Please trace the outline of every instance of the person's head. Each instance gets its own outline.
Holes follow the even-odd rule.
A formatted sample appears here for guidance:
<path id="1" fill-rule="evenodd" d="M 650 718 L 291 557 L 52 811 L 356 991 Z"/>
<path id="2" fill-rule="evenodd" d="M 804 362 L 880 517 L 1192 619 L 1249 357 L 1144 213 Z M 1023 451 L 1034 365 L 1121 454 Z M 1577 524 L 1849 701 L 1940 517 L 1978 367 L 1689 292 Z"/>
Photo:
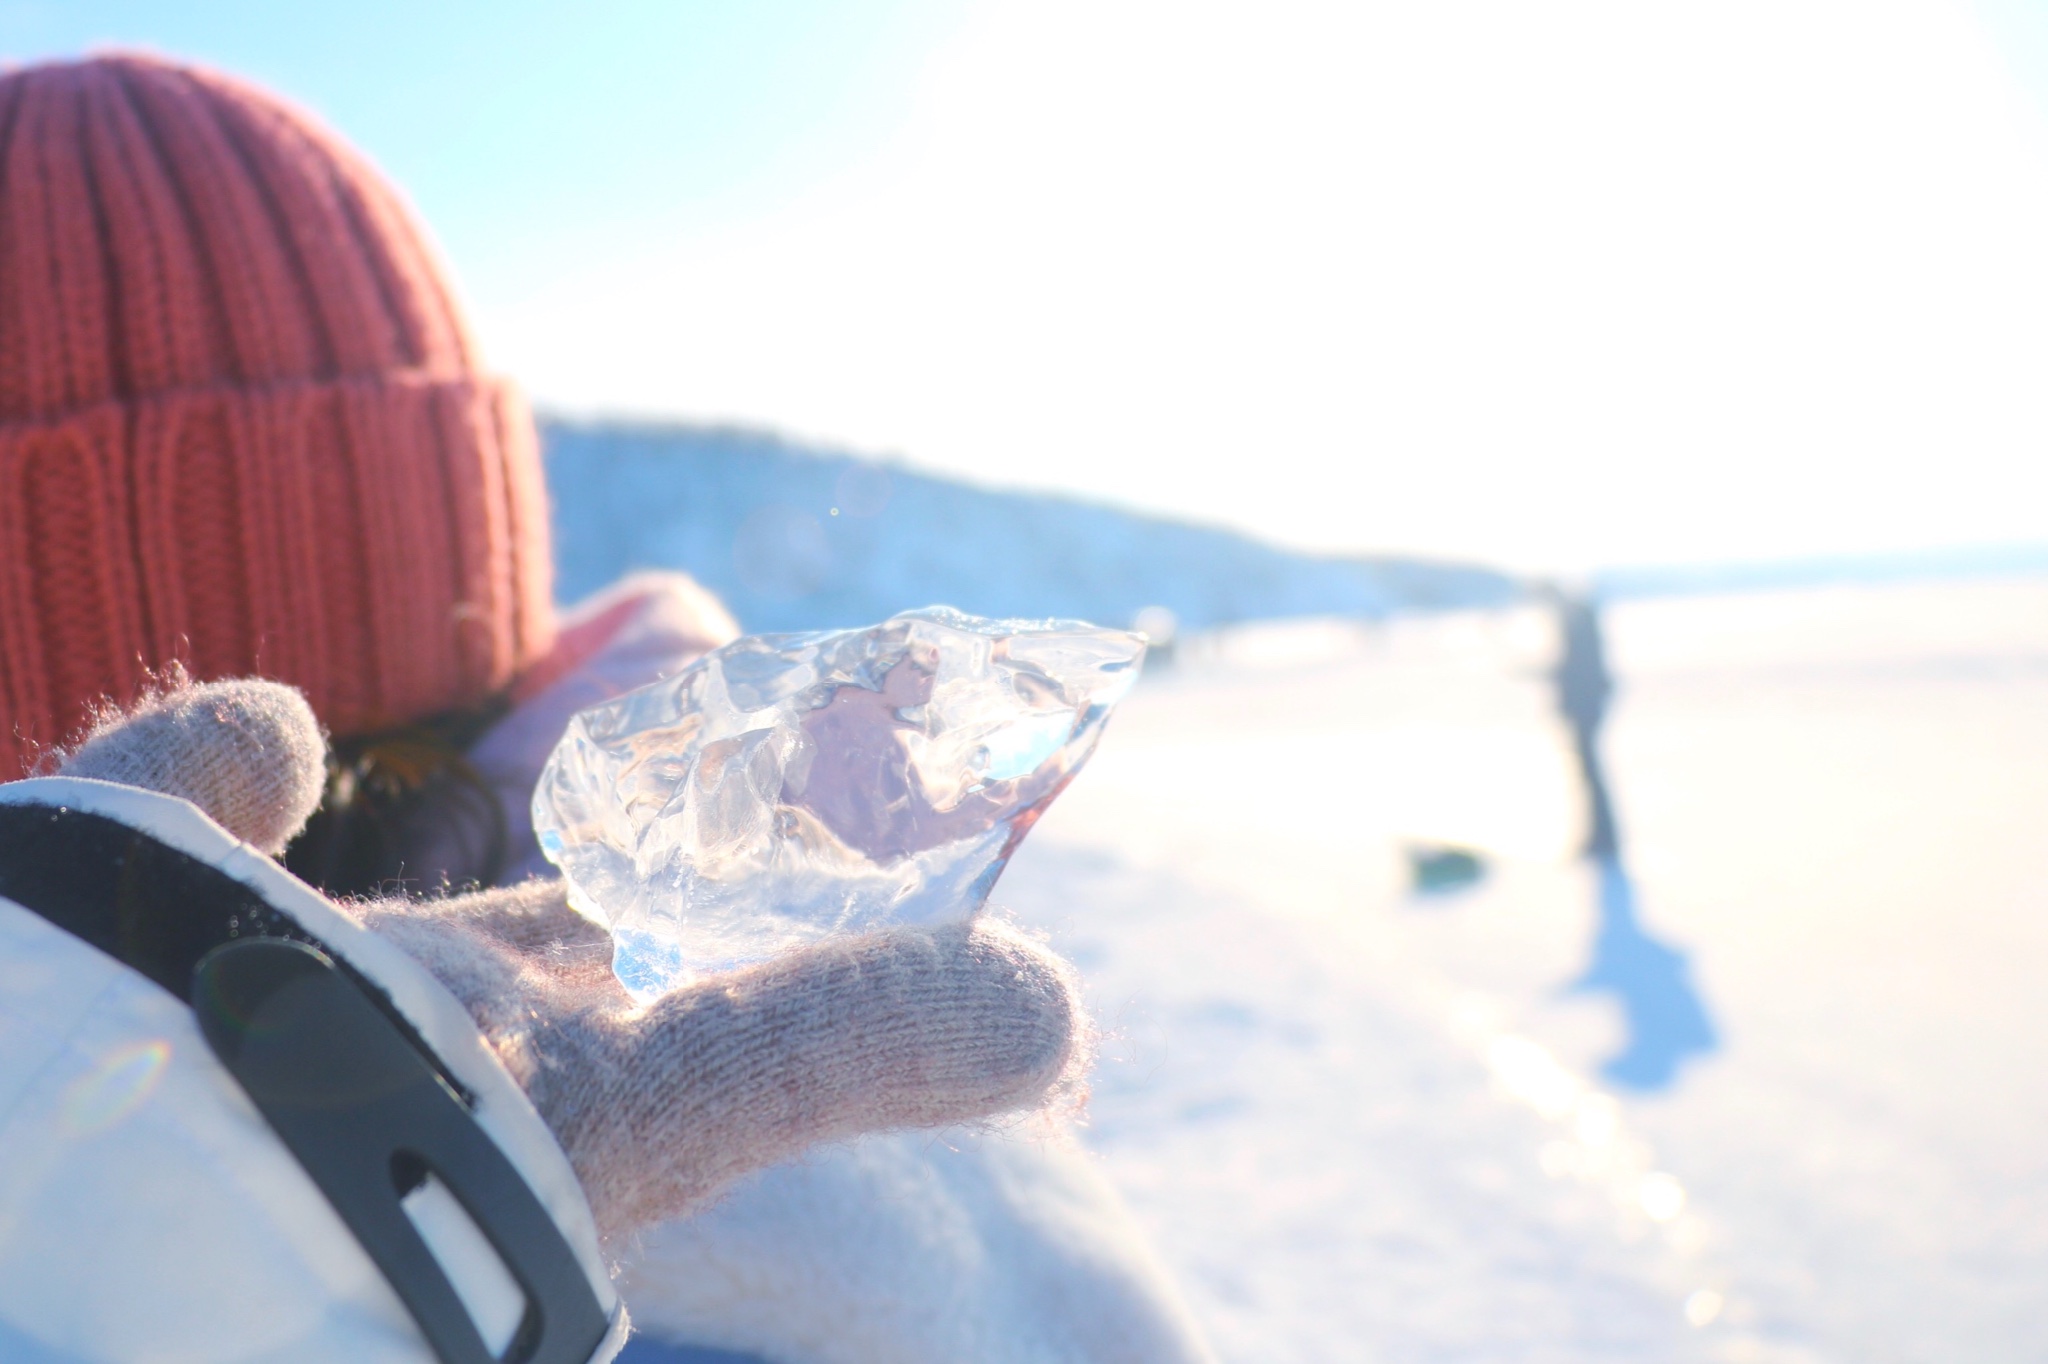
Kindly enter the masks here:
<path id="1" fill-rule="evenodd" d="M 483 370 L 446 276 L 399 197 L 362 158 L 301 111 L 234 79 L 144 56 L 109 56 L 0 74 L 0 780 L 22 775 L 86 726 L 97 704 L 127 704 L 174 664 L 198 680 L 263 675 L 299 687 L 337 743 L 484 706 L 550 645 L 553 629 L 545 497 L 532 422 L 514 388 Z"/>

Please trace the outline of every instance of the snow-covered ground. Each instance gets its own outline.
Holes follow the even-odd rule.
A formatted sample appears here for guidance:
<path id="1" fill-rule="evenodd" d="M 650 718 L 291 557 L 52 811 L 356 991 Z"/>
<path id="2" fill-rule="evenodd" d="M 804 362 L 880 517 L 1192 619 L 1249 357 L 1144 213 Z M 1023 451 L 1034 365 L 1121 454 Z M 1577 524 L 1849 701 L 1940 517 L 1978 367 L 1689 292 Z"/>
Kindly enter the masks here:
<path id="1" fill-rule="evenodd" d="M 1552 645 L 1544 620 L 1528 614 L 1401 619 L 1384 626 L 1263 626 L 1220 638 L 1138 688 L 1089 769 L 1036 831 L 996 893 L 1082 963 L 1109 1036 L 1088 1137 L 1168 1257 L 1228 1361 L 2011 1361 L 2048 1359 L 2048 668 L 2048 579 L 1637 601 L 1611 610 L 1608 634 L 1621 689 L 1605 742 L 1625 858 L 1605 876 L 1573 859 L 1579 795 L 1541 673 Z M 1410 894 L 1402 844 L 1419 839 L 1484 849 L 1490 872 L 1475 888 L 1427 898 Z M 1617 1055 L 1676 1064 L 1670 1084 L 1632 1088 L 1602 1074 Z M 1591 965 L 1604 894 L 1611 990 L 1569 991 Z M 1701 1009 L 1718 1045 L 1687 1052 L 1666 1025 Z M 1653 1085 L 1657 1065 L 1620 1070 Z"/>

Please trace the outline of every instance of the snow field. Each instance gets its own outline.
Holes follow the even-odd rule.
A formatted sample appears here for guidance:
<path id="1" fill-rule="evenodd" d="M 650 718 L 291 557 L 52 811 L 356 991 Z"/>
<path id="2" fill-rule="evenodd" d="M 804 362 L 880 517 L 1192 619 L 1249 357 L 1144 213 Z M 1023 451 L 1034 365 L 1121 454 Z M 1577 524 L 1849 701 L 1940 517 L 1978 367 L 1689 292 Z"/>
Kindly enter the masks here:
<path id="1" fill-rule="evenodd" d="M 1087 1137 L 1175 1267 L 1226 1360 L 2037 1360 L 2048 1297 L 2048 1025 L 2037 982 L 2048 967 L 2048 705 L 2048 582 L 2024 580 L 1629 602 L 1607 621 L 1621 690 L 1605 745 L 1641 934 L 1673 951 L 1720 1038 L 1716 1051 L 1682 1061 L 1673 1084 L 1644 1093 L 1601 1078 L 1629 1028 L 1614 996 L 1567 991 L 1589 964 L 1600 884 L 1574 857 L 1579 797 L 1542 675 L 1551 637 L 1533 612 L 1247 629 L 1202 641 L 1133 694 L 1088 770 L 1024 846 L 996 898 L 1076 958 L 1108 1034 Z M 1408 893 L 1404 841 L 1468 845 L 1489 854 L 1490 875 L 1472 890 L 1423 899 Z"/>

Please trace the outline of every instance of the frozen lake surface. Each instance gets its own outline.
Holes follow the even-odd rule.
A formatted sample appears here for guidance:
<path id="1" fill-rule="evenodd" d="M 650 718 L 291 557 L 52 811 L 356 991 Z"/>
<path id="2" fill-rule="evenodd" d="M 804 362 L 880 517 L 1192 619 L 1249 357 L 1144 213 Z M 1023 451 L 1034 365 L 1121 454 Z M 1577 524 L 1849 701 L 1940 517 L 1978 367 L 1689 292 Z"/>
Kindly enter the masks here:
<path id="1" fill-rule="evenodd" d="M 2048 581 L 2021 580 L 1645 601 L 1612 608 L 1607 633 L 1620 688 L 1604 741 L 1624 855 L 1604 871 L 1576 860 L 1580 796 L 1546 679 L 1549 627 L 1536 613 L 1238 631 L 1150 678 L 1118 714 L 1096 760 L 1028 842 L 995 896 L 1082 964 L 1108 1037 L 1087 1135 L 1172 1264 L 1228 1361 L 2037 1361 L 2048 1357 L 2048 652 Z M 1420 842 L 1482 851 L 1487 874 L 1468 889 L 1417 895 L 1404 848 Z"/>

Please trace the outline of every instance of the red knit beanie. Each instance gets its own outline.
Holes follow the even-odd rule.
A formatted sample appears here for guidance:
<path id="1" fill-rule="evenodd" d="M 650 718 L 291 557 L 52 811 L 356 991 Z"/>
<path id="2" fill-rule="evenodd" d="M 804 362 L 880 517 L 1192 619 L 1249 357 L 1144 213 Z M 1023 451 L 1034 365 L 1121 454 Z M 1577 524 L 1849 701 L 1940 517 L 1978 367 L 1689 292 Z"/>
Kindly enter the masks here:
<path id="1" fill-rule="evenodd" d="M 303 113 L 233 79 L 145 57 L 121 56 L 22 69 L 0 76 L 0 778 L 9 778 L 78 729 L 93 702 L 130 700 L 153 671 L 180 662 L 198 679 L 257 674 L 296 684 L 337 735 L 381 728 L 488 698 L 548 647 L 553 630 L 545 499 L 531 419 L 509 384 L 483 373 L 446 279 L 399 198 L 365 161 Z"/>

